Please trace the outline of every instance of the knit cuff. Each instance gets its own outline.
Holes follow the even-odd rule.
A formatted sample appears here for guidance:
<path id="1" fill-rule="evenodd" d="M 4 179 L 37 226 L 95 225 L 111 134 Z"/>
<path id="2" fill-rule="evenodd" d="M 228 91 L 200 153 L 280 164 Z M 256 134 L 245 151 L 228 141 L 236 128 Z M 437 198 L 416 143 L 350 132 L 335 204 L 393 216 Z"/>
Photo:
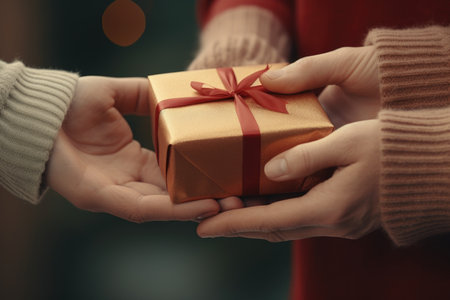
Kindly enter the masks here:
<path id="1" fill-rule="evenodd" d="M 201 34 L 200 41 L 200 49 L 195 59 L 187 69 L 197 69 L 219 67 L 282 62 L 288 61 L 290 49 L 290 38 L 288 33 L 278 19 L 270 11 L 254 6 L 240 6 L 240 7 L 227 10 L 220 14 L 208 23 Z"/>
<path id="2" fill-rule="evenodd" d="M 400 30 L 380 29 L 371 30 L 366 39 L 365 45 L 375 45 L 379 63 L 380 89 L 383 106 L 387 108 L 402 109 L 414 109 L 440 107 L 448 105 L 448 98 L 450 67 L 450 27 L 430 26 L 432 27 Z"/>
<path id="3" fill-rule="evenodd" d="M 380 207 L 383 226 L 395 243 L 402 246 L 412 244 L 422 239 L 432 236 L 450 232 L 450 107 L 437 109 L 402 111 L 384 110 L 380 112 L 379 117 L 381 124 L 381 137 L 382 163 L 380 183 Z"/>
<path id="4" fill-rule="evenodd" d="M 197 0 L 197 14 L 201 27 L 203 27 L 218 15 L 229 9 L 232 9 L 238 7 L 249 6 L 258 7 L 269 11 L 274 14 L 283 25 L 287 29 L 291 32 L 293 31 L 293 0 Z"/>
<path id="5" fill-rule="evenodd" d="M 43 190 L 42 176 L 55 139 L 70 103 L 77 83 L 78 75 L 62 71 L 50 70 L 40 70 L 25 67 L 21 62 L 6 64 L 0 61 L 0 184 L 14 195 L 30 202 L 37 203 Z"/>

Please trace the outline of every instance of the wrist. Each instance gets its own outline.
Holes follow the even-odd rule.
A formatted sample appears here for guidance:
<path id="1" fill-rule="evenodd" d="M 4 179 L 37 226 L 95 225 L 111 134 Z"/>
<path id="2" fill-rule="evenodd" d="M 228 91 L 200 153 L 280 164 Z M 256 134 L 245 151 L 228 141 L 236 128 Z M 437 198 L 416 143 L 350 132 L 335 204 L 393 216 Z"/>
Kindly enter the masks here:
<path id="1" fill-rule="evenodd" d="M 200 48 L 197 56 L 191 64 L 189 69 L 207 68 L 223 66 L 229 66 L 283 62 L 287 61 L 290 53 L 291 45 L 289 34 L 276 17 L 270 11 L 254 6 L 243 6 L 237 8 L 229 9 L 218 15 L 207 24 L 201 34 L 200 41 Z"/>
<path id="2" fill-rule="evenodd" d="M 368 34 L 365 44 L 375 46 L 378 65 L 381 100 L 383 107 L 397 109 L 411 109 L 434 108 L 448 105 L 448 76 L 449 72 L 448 56 L 450 52 L 450 27 L 430 26 L 432 27 L 395 30 L 391 29 L 374 29 Z"/>
<path id="3" fill-rule="evenodd" d="M 450 232 L 450 193 L 449 189 L 450 181 L 448 174 L 450 168 L 450 164 L 448 159 L 449 147 L 446 141 L 450 140 L 450 133 L 444 128 L 449 128 L 450 124 L 448 117 L 450 108 L 402 111 L 398 110 L 382 110 L 379 115 L 381 126 L 381 154 L 380 199 L 380 206 L 382 225 L 394 242 L 399 246 L 409 245 L 429 237 Z"/>
<path id="4" fill-rule="evenodd" d="M 4 64 L 0 70 L 5 76 L 7 83 L 1 82 L 6 86 L 10 85 L 7 96 L 2 98 L 2 108 L 0 114 L 0 126 L 2 134 L 0 138 L 5 140 L 1 143 L 2 173 L 0 177 L 1 184 L 16 196 L 33 203 L 38 202 L 40 196 L 46 187 L 42 177 L 55 139 L 73 95 L 78 75 L 66 72 L 50 70 L 40 70 L 25 67 L 21 62 L 11 64 Z"/>

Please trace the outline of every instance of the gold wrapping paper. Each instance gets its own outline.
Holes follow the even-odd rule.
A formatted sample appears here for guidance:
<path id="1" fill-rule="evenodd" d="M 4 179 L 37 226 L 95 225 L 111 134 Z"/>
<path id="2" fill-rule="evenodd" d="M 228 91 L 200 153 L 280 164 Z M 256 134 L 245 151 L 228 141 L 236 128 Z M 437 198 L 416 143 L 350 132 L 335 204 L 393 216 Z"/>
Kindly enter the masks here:
<path id="1" fill-rule="evenodd" d="M 222 101 L 165 109 L 161 112 L 158 126 L 159 162 L 171 199 L 176 203 L 205 198 L 221 198 L 233 195 L 242 195 L 242 133 L 232 98 Z M 332 132 L 333 127 L 313 93 L 301 93 L 290 95 L 275 95 L 288 101 L 287 108 L 289 114 L 270 111 L 259 106 L 249 98 L 245 98 L 259 126 L 261 134 L 261 154 L 260 195 L 299 192 L 309 188 L 321 178 L 314 178 L 283 182 L 275 182 L 268 180 L 264 174 L 264 165 L 275 155 L 296 145 L 321 138 Z M 199 81 L 218 88 L 225 89 L 215 69 L 200 70 L 152 75 L 148 77 L 150 83 L 151 115 L 153 121 L 157 103 L 165 99 L 198 96 L 197 92 L 191 88 L 190 81 Z M 243 66 L 233 68 L 238 82 L 244 77 L 266 66 Z M 280 68 L 284 64 L 274 64 L 271 69 Z M 257 81 L 255 85 L 261 84 Z"/>

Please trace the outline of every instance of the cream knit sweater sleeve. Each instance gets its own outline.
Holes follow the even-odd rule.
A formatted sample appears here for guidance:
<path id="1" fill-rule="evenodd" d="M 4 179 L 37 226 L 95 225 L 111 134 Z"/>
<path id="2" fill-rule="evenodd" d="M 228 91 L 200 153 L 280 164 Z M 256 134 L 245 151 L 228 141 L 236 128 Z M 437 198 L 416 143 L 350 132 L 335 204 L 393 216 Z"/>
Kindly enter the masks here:
<path id="1" fill-rule="evenodd" d="M 38 202 L 45 186 L 42 179 L 46 163 L 48 161 L 53 144 L 66 112 L 72 99 L 77 81 L 78 75 L 62 71 L 50 70 L 42 70 L 25 67 L 21 62 L 15 62 L 10 64 L 0 61 L 0 185 L 17 197 L 34 203 Z"/>
<path id="2" fill-rule="evenodd" d="M 291 42 L 289 34 L 279 20 L 268 10 L 255 6 L 248 6 L 244 5 L 226 10 L 215 17 L 207 24 L 201 33 L 198 54 L 187 69 L 196 69 L 233 66 L 282 62 L 287 62 L 289 57 L 291 46 Z"/>
<path id="3" fill-rule="evenodd" d="M 383 226 L 395 243 L 399 245 L 409 245 L 425 238 L 450 232 L 450 45 L 450 27 L 432 27 L 403 30 L 395 30 L 377 29 L 370 32 L 365 43 L 375 45 L 379 62 L 379 71 L 383 109 L 379 114 L 381 125 L 381 154 L 380 203 Z"/>

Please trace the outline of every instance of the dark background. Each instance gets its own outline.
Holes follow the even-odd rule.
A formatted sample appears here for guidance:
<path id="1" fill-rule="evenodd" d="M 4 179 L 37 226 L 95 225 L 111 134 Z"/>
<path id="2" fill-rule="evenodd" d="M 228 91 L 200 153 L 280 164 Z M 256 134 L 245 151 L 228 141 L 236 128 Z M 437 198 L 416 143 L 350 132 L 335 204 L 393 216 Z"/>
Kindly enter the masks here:
<path id="1" fill-rule="evenodd" d="M 105 214 L 95 214 L 79 210 L 53 192 L 49 192 L 41 204 L 34 206 L 0 191 L 0 299 L 125 299 L 129 300 L 140 299 L 218 299 L 286 299 L 289 293 L 290 261 L 290 243 L 273 244 L 263 241 L 236 239 L 199 239 L 195 233 L 196 223 L 182 222 L 156 222 L 137 225 Z M 197 43 L 197 29 L 194 0 L 145 0 L 135 1 L 145 13 L 147 24 L 145 33 L 136 43 L 128 47 L 117 46 L 108 40 L 102 31 L 101 20 L 103 13 L 112 0 L 79 0 L 75 1 L 49 0 L 0 0 L 0 58 L 7 61 L 19 59 L 31 67 L 56 68 L 78 72 L 82 75 L 137 76 L 183 70 L 194 57 Z M 150 122 L 149 118 L 127 117 L 137 140 L 151 149 Z"/>

